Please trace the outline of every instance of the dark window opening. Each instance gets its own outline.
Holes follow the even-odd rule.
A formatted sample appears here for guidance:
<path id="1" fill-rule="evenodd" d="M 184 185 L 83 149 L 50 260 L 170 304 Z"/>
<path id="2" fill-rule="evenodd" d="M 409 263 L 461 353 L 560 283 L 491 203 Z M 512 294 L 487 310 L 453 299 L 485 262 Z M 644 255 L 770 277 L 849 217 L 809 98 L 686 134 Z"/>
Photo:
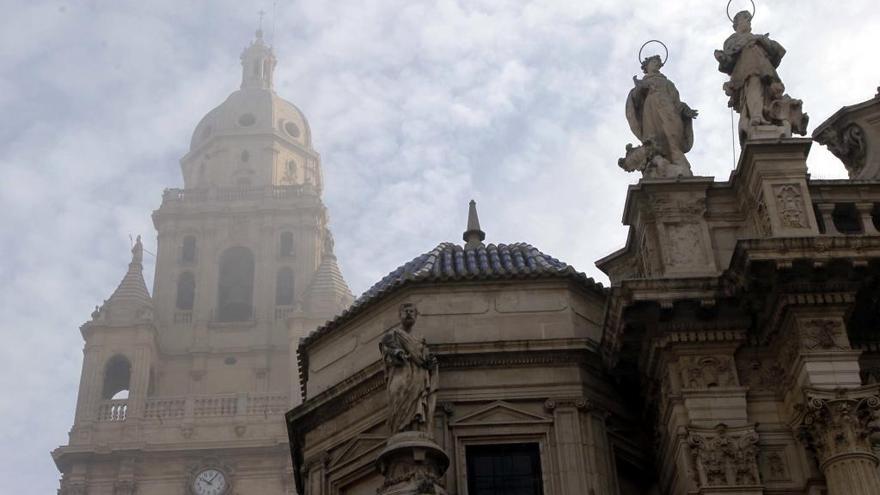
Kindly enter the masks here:
<path id="1" fill-rule="evenodd" d="M 294 254 L 293 243 L 293 236 L 291 232 L 282 232 L 280 240 L 280 256 L 291 256 Z"/>
<path id="2" fill-rule="evenodd" d="M 195 280 L 192 272 L 182 272 L 178 278 L 176 304 L 177 309 L 184 310 L 192 310 L 194 305 L 195 289 Z"/>
<path id="3" fill-rule="evenodd" d="M 190 263 L 195 262 L 196 258 L 196 240 L 195 236 L 189 235 L 184 237 L 182 246 L 181 251 L 181 261 L 186 263 Z"/>
<path id="4" fill-rule="evenodd" d="M 131 370 L 131 365 L 129 360 L 125 357 L 121 355 L 116 355 L 110 359 L 105 367 L 102 398 L 106 400 L 113 399 L 123 399 L 128 397 L 128 392 L 130 388 Z"/>
<path id="5" fill-rule="evenodd" d="M 293 304 L 294 296 L 294 277 L 293 270 L 288 267 L 283 267 L 277 272 L 276 291 L 276 305 L 281 306 L 288 306 Z"/>
<path id="6" fill-rule="evenodd" d="M 863 232 L 860 216 L 854 203 L 837 203 L 832 213 L 832 217 L 835 227 L 840 233 L 847 234 L 857 234 Z"/>
<path id="7" fill-rule="evenodd" d="M 474 445 L 466 447 L 468 494 L 473 495 L 543 495 L 539 446 L 535 443 L 522 443 L 520 444 Z"/>
<path id="8" fill-rule="evenodd" d="M 221 256 L 220 261 L 218 295 L 218 306 L 217 317 L 219 321 L 245 321 L 251 319 L 253 312 L 253 299 L 254 273 L 255 266 L 253 253 L 248 249 L 243 247 L 234 247 L 226 250 Z"/>

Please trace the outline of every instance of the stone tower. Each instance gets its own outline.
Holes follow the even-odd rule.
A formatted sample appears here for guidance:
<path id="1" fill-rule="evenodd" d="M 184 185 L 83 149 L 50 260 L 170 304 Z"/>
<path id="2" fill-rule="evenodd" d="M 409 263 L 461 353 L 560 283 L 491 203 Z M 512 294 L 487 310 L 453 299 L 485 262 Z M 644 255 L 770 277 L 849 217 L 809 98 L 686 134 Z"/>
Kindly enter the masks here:
<path id="1" fill-rule="evenodd" d="M 153 218 L 158 235 L 153 296 L 148 293 L 142 273 L 143 249 L 138 238 L 128 270 L 116 291 L 81 329 L 85 341 L 84 362 L 74 423 L 68 444 L 52 453 L 62 476 L 60 494 L 170 494 L 293 493 L 292 476 L 282 413 L 300 402 L 294 351 L 301 336 L 347 307 L 354 300 L 337 266 L 326 208 L 321 199 L 323 182 L 319 156 L 312 146 L 310 127 L 302 111 L 273 92 L 273 75 L 276 58 L 259 31 L 241 55 L 242 71 L 241 88 L 207 114 L 195 128 L 188 153 L 180 160 L 185 188 L 166 190 Z"/>

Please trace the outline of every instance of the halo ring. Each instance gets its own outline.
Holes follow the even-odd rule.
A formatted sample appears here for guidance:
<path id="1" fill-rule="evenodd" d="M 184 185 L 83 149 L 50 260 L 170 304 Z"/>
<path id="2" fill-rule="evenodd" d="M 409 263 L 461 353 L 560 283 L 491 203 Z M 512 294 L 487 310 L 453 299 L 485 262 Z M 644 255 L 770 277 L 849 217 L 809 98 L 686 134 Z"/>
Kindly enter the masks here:
<path id="1" fill-rule="evenodd" d="M 643 63 L 642 54 L 644 49 L 648 44 L 653 43 L 657 43 L 661 45 L 664 49 L 665 55 L 662 60 L 662 65 L 665 65 L 668 58 L 669 53 L 668 48 L 662 41 L 656 39 L 652 39 L 644 43 L 641 47 L 638 54 L 638 60 L 640 64 Z"/>
<path id="2" fill-rule="evenodd" d="M 729 0 L 727 6 L 726 11 L 728 18 L 731 22 L 733 22 L 733 18 L 730 13 L 730 7 L 733 1 L 734 0 Z M 756 13 L 756 5 L 754 0 L 750 0 L 750 2 L 752 6 L 752 10 L 751 15 L 753 20 Z"/>

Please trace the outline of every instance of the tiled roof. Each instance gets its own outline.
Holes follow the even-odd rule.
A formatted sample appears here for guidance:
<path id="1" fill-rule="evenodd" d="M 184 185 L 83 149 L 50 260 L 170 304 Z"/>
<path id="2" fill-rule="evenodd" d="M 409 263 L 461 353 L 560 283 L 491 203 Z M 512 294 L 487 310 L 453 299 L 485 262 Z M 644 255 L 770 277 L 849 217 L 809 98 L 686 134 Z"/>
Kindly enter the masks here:
<path id="1" fill-rule="evenodd" d="M 331 251 L 323 255 L 322 260 L 309 287 L 306 292 L 306 300 L 310 311 L 314 313 L 332 315 L 338 314 L 351 304 L 354 298 L 339 269 L 336 257 Z"/>
<path id="2" fill-rule="evenodd" d="M 346 311 L 317 329 L 301 341 L 300 347 L 307 345 L 359 313 L 374 301 L 406 284 L 423 282 L 526 279 L 533 278 L 573 278 L 597 290 L 604 290 L 602 285 L 566 263 L 544 253 L 527 243 L 481 245 L 473 249 L 465 249 L 460 245 L 452 243 L 442 243 L 434 249 L 417 257 L 394 270 L 362 294 Z"/>

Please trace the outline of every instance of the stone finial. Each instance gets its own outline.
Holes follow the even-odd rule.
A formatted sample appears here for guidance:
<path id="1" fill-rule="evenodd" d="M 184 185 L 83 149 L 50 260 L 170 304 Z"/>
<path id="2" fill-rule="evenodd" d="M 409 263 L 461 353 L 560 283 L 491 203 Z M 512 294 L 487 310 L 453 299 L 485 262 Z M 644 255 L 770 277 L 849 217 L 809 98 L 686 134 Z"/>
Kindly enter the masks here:
<path id="1" fill-rule="evenodd" d="M 477 213 L 475 200 L 471 200 L 469 204 L 469 209 L 467 225 L 467 229 L 463 234 L 463 239 L 465 242 L 465 249 L 474 249 L 483 246 L 482 242 L 485 238 L 485 233 L 481 230 Z"/>

